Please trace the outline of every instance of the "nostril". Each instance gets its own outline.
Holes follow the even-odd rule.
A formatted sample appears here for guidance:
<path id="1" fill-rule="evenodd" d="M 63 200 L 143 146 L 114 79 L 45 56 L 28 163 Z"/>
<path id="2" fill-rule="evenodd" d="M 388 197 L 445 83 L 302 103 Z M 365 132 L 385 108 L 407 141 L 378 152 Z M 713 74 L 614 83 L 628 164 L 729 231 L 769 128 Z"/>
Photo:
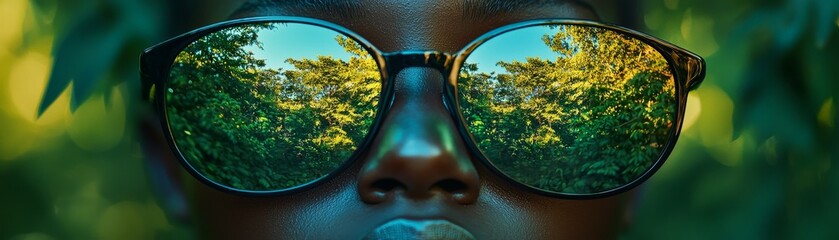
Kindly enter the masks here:
<path id="1" fill-rule="evenodd" d="M 435 189 L 436 188 L 449 193 L 461 193 L 466 191 L 468 187 L 463 181 L 461 181 L 453 179 L 445 179 L 440 181 L 439 181 L 431 187 L 431 189 Z"/>
<path id="2" fill-rule="evenodd" d="M 384 179 L 380 179 L 372 183 L 372 188 L 375 190 L 383 192 L 389 192 L 395 189 L 396 188 L 405 188 L 405 185 L 394 179 L 390 178 L 386 178 Z"/>

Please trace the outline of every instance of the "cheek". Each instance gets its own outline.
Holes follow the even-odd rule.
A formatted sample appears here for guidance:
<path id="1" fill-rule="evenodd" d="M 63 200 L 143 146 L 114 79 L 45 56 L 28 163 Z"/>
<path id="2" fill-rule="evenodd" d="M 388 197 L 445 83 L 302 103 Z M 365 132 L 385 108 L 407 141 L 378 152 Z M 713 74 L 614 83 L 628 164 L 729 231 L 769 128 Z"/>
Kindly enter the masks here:
<path id="1" fill-rule="evenodd" d="M 358 219 L 364 209 L 363 203 L 359 199 L 351 180 L 354 176 L 343 174 L 330 181 L 317 186 L 313 189 L 287 196 L 265 197 L 258 198 L 237 196 L 212 189 L 199 182 L 193 181 L 189 183 L 191 190 L 192 218 L 197 231 L 201 234 L 200 239 L 273 239 L 278 237 L 292 239 L 323 239 L 326 234 L 357 234 L 349 231 L 358 227 L 345 227 L 341 229 L 334 229 L 335 226 L 349 226 L 347 219 Z"/>
<path id="2" fill-rule="evenodd" d="M 523 235 L 528 239 L 615 239 L 623 228 L 626 206 L 632 192 L 621 194 L 607 198 L 591 200 L 567 200 L 552 198 L 529 192 L 517 186 L 507 183 L 496 177 L 485 177 L 485 183 L 482 187 L 481 197 L 482 201 L 477 206 L 481 211 L 483 215 L 489 215 L 488 219 L 496 219 L 499 223 L 489 225 L 489 227 L 500 226 L 509 226 L 497 228 L 506 230 L 493 236 L 505 236 L 510 239 L 521 239 Z"/>
<path id="3" fill-rule="evenodd" d="M 513 193 L 509 189 L 491 184 L 482 187 L 479 201 L 476 205 L 477 213 L 484 219 L 492 220 L 492 222 L 479 228 L 478 232 L 489 233 L 493 234 L 489 236 L 505 236 L 504 239 L 524 239 L 524 235 L 528 239 L 542 239 L 538 235 L 543 230 L 540 226 L 540 222 L 543 222 L 542 214 L 537 212 L 533 212 L 533 207 L 531 201 L 520 193 Z M 493 231 L 503 230 L 495 233 Z"/>

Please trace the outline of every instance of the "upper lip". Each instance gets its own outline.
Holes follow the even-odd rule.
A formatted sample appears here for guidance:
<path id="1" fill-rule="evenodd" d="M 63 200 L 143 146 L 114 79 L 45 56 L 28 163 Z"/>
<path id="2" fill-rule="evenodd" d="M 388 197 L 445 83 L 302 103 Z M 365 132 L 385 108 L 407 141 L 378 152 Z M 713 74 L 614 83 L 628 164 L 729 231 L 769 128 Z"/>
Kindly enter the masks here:
<path id="1" fill-rule="evenodd" d="M 390 221 L 383 224 L 372 231 L 364 237 L 365 240 L 370 239 L 437 239 L 441 240 L 448 239 L 469 239 L 474 240 L 475 238 L 469 231 L 460 226 L 449 221 L 440 219 L 419 220 L 399 218 Z"/>

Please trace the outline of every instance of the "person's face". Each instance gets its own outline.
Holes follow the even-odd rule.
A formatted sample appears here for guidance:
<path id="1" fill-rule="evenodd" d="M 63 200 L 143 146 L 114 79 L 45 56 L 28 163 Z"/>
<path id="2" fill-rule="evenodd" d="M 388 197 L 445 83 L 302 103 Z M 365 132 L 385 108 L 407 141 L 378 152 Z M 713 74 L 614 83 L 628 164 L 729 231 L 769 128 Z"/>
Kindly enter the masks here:
<path id="1" fill-rule="evenodd" d="M 593 200 L 565 200 L 532 193 L 504 180 L 477 161 L 467 148 L 440 96 L 444 80 L 438 71 L 414 66 L 397 73 L 394 104 L 367 152 L 385 154 L 367 154 L 338 176 L 309 190 L 294 194 L 271 197 L 244 197 L 218 191 L 190 178 L 186 182 L 192 220 L 204 238 L 235 239 L 361 239 L 378 227 L 397 219 L 406 219 L 415 224 L 442 219 L 458 225 L 480 239 L 614 239 L 622 223 L 627 194 Z M 429 50 L 456 52 L 477 37 L 494 28 L 524 20 L 542 18 L 570 18 L 593 19 L 597 16 L 586 6 L 561 1 L 511 9 L 501 12 L 491 12 L 479 1 L 454 0 L 450 1 L 361 0 L 349 14 L 302 6 L 287 8 L 255 5 L 237 13 L 235 17 L 265 16 L 272 15 L 299 16 L 321 19 L 343 26 L 360 35 L 384 52 L 407 50 Z"/>

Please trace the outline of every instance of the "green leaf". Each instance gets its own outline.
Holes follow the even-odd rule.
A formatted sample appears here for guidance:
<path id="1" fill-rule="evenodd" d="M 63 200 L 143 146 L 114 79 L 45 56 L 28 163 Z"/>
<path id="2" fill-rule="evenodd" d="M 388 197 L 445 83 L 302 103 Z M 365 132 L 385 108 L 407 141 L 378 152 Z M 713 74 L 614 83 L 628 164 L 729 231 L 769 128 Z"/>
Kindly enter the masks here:
<path id="1" fill-rule="evenodd" d="M 124 33 L 116 26 L 103 23 L 108 21 L 100 16 L 93 16 L 71 28 L 61 41 L 57 41 L 54 66 L 47 86 L 38 109 L 39 116 L 45 111 L 72 82 L 74 87 L 71 96 L 71 110 L 74 110 L 90 97 L 100 85 L 100 81 L 114 64 L 114 60 L 122 47 L 125 39 Z"/>

